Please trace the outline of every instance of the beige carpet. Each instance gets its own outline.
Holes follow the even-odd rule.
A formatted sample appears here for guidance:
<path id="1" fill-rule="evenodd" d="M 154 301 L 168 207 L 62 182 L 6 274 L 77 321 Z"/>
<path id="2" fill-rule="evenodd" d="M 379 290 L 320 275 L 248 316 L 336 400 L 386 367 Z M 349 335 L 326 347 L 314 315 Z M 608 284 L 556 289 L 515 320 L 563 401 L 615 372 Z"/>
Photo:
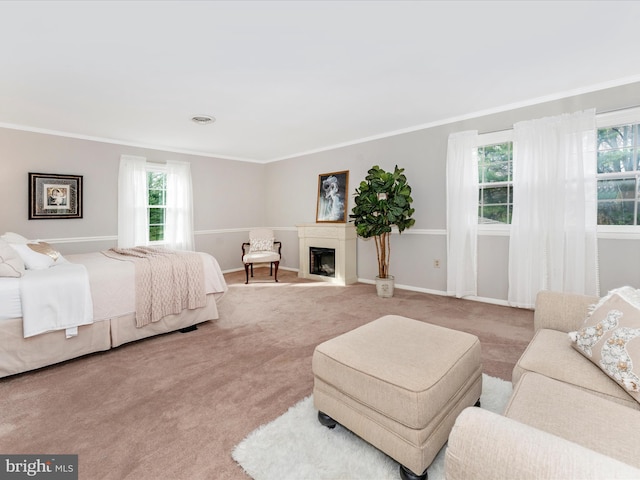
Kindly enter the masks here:
<path id="1" fill-rule="evenodd" d="M 344 287 L 299 280 L 294 272 L 280 271 L 280 284 L 270 283 L 266 269 L 256 269 L 256 279 L 244 286 L 244 271 L 226 275 L 230 289 L 219 305 L 221 319 L 203 324 L 196 332 L 163 335 L 36 371 L 0 380 L 0 452 L 31 454 L 78 454 L 80 479 L 245 479 L 249 478 L 230 456 L 234 446 L 258 426 L 274 419 L 312 392 L 311 356 L 315 345 L 385 314 L 398 314 L 474 333 L 482 340 L 484 372 L 510 381 L 513 366 L 533 334 L 532 312 L 400 290 L 390 299 L 377 298 L 374 285 L 360 284 Z"/>

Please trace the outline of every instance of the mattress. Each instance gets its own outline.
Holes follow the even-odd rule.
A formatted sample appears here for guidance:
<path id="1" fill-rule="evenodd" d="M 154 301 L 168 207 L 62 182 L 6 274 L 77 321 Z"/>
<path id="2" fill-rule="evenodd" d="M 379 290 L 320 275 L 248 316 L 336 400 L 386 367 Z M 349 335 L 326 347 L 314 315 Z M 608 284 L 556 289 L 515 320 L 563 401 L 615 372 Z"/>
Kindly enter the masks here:
<path id="1" fill-rule="evenodd" d="M 84 265 L 88 271 L 94 312 L 94 322 L 129 315 L 135 313 L 135 268 L 132 262 L 115 260 L 99 252 L 81 254 L 65 255 L 67 261 Z M 20 298 L 20 279 L 2 277 L 0 281 L 0 320 L 22 317 L 22 308 Z M 214 293 L 222 294 L 227 291 L 227 286 L 217 261 L 213 256 L 203 252 L 198 252 L 203 258 L 205 290 L 207 294 Z M 28 269 L 25 275 L 29 274 Z"/>

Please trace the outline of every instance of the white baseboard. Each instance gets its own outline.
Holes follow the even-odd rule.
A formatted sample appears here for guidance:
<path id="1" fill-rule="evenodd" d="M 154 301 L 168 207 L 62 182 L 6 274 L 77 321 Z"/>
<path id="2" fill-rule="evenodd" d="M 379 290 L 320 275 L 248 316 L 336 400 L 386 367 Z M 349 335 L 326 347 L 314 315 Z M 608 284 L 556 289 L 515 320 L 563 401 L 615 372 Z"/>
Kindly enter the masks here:
<path id="1" fill-rule="evenodd" d="M 449 296 L 445 291 L 429 289 L 401 284 L 395 284 L 395 288 L 399 289 L 442 296 Z M 470 296 L 462 298 L 462 299 L 503 306 L 510 306 L 507 300 L 496 299 L 484 297 Z M 358 278 L 358 283 L 375 284 L 375 280 L 371 280 L 362 278 Z"/>

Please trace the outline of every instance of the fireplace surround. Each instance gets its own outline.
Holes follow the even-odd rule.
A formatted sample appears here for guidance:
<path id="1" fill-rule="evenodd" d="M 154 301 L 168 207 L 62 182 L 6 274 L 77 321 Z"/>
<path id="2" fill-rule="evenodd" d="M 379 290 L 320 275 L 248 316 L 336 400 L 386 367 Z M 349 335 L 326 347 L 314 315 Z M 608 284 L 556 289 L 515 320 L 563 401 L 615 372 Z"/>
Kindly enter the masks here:
<path id="1" fill-rule="evenodd" d="M 297 225 L 299 241 L 299 277 L 345 285 L 357 282 L 356 265 L 356 245 L 357 239 L 355 227 L 352 223 L 314 223 Z M 333 265 L 330 264 L 330 250 L 334 250 Z M 315 254 L 311 254 L 313 248 Z"/>

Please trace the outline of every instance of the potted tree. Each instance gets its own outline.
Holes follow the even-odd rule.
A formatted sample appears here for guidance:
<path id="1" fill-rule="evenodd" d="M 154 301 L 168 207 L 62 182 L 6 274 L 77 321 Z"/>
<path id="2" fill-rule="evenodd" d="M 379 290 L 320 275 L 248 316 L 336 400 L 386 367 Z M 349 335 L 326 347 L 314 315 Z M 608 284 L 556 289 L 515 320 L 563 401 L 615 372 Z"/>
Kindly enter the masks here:
<path id="1" fill-rule="evenodd" d="M 416 221 L 411 217 L 415 211 L 412 207 L 411 189 L 404 174 L 404 170 L 396 165 L 393 172 L 387 172 L 376 165 L 369 170 L 367 175 L 356 190 L 354 200 L 355 204 L 350 215 L 354 222 L 357 235 L 366 239 L 373 237 L 375 241 L 378 263 L 378 274 L 376 278 L 377 294 L 382 297 L 393 297 L 394 283 L 394 277 L 389 274 L 390 246 L 390 237 L 394 224 L 400 233 L 414 225 Z"/>

